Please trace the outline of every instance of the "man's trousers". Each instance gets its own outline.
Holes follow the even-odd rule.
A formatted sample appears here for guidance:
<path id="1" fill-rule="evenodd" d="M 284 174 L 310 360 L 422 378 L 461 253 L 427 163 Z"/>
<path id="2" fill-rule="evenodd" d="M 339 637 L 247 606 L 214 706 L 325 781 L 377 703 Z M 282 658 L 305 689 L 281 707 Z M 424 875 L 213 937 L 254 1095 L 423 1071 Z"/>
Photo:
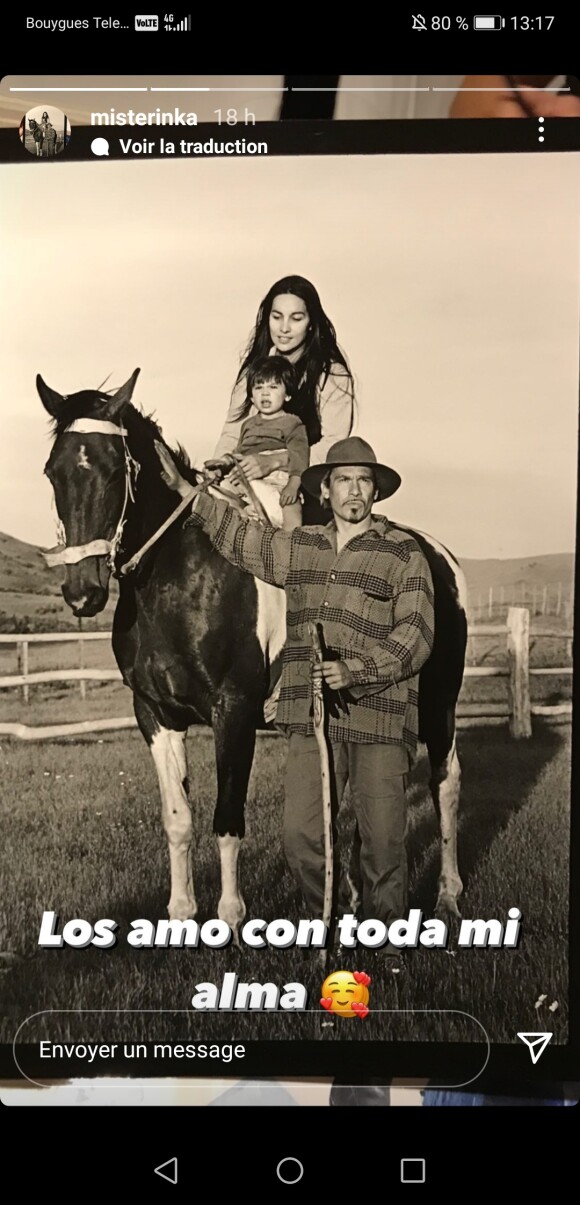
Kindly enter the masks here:
<path id="1" fill-rule="evenodd" d="M 404 746 L 379 743 L 334 742 L 329 744 L 334 822 L 347 781 L 356 822 L 356 832 L 350 874 L 362 898 L 361 918 L 382 920 L 387 926 L 407 913 L 407 863 L 405 845 L 406 814 L 405 789 L 409 766 L 409 754 Z M 284 848 L 289 865 L 302 889 L 311 918 L 321 917 L 323 912 L 325 857 L 320 758 L 316 738 L 292 733 L 289 740 L 286 780 L 284 826 Z M 341 875 L 335 890 L 336 908 L 339 916 L 352 911 L 352 894 L 345 876 Z"/>

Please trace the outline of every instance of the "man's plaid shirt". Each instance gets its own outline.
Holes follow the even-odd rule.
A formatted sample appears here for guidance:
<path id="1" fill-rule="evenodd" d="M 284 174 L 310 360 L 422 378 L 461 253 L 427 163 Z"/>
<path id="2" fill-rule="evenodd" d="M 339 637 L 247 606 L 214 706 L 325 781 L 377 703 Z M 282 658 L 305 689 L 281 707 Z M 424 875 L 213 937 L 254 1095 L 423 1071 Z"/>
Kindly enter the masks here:
<path id="1" fill-rule="evenodd" d="M 276 722 L 284 731 L 313 734 L 311 668 L 312 652 L 308 620 L 320 625 L 325 660 L 340 659 L 349 667 L 355 684 L 346 691 L 325 690 L 329 715 L 328 732 L 330 740 L 369 743 L 403 744 L 414 753 L 418 735 L 418 672 L 432 650 L 434 631 L 433 586 L 429 566 L 415 539 L 382 516 L 374 515 L 371 529 L 354 537 L 337 553 L 335 525 L 302 527 L 288 532 L 247 519 L 227 504 L 202 493 L 193 501 L 192 521 L 203 527 L 216 549 L 230 562 L 272 585 L 284 588 L 287 600 L 287 637 L 283 658 L 283 674 Z"/>

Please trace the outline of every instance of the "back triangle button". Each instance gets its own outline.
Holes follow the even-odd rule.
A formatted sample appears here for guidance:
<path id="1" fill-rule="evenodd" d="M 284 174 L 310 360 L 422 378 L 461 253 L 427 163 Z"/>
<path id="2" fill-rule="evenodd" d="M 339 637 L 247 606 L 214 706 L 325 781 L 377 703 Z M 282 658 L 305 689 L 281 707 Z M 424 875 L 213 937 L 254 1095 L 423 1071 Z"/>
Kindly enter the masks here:
<path id="1" fill-rule="evenodd" d="M 173 1184 L 177 1184 L 178 1180 L 178 1162 L 176 1157 L 175 1157 L 154 1168 L 154 1173 L 165 1179 Z"/>

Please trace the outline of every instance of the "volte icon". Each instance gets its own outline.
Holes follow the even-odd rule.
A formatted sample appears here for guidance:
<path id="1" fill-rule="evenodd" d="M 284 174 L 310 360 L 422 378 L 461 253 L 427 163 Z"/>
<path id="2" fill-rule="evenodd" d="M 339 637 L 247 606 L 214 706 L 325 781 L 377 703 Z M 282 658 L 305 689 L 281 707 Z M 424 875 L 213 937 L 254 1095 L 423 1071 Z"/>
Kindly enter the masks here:
<path id="1" fill-rule="evenodd" d="M 532 1062 L 535 1066 L 553 1036 L 553 1033 L 530 1033 L 518 1032 L 517 1036 L 528 1046 Z"/>

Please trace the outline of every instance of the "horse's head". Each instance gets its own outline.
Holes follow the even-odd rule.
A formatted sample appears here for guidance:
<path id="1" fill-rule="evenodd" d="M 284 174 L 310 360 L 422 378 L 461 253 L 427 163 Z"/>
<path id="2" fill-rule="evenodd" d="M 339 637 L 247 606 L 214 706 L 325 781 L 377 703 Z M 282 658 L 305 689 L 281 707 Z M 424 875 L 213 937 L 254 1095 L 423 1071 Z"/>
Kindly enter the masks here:
<path id="1" fill-rule="evenodd" d="M 65 540 L 63 547 L 45 555 L 48 565 L 65 565 L 66 575 L 62 590 L 65 600 L 76 616 L 93 616 L 102 610 L 107 602 L 111 570 L 132 487 L 131 474 L 134 466 L 127 448 L 123 414 L 131 399 L 139 371 L 137 368 L 127 383 L 111 395 L 96 391 L 84 391 L 68 396 L 59 395 L 37 375 L 37 388 L 43 404 L 54 421 L 55 439 L 45 470 L 53 487 L 58 515 Z"/>

